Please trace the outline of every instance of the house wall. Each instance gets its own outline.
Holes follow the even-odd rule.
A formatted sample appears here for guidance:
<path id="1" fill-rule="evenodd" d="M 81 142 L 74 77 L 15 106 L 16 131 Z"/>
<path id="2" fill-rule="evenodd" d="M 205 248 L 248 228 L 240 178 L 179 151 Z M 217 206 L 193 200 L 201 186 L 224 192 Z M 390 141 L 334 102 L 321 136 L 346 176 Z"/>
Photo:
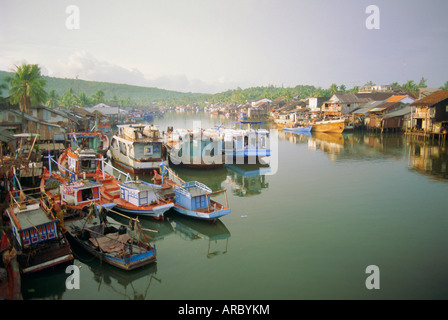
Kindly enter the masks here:
<path id="1" fill-rule="evenodd" d="M 437 122 L 448 121 L 448 99 L 446 99 L 436 104 L 434 108 L 435 108 L 435 110 L 434 121 Z"/>

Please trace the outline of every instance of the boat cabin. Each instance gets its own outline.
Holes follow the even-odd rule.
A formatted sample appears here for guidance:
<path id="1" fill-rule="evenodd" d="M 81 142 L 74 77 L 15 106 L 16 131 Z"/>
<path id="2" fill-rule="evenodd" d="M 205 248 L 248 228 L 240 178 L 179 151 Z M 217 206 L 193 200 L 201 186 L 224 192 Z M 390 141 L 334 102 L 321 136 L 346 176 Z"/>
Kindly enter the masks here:
<path id="1" fill-rule="evenodd" d="M 70 205 L 75 206 L 82 205 L 80 206 L 89 205 L 93 201 L 100 201 L 100 188 L 103 184 L 93 181 L 83 180 L 81 181 L 77 181 L 70 183 L 61 184 L 60 186 L 61 202 Z"/>
<path id="2" fill-rule="evenodd" d="M 155 191 L 161 188 L 161 186 L 155 185 L 141 181 L 128 181 L 130 182 L 119 183 L 120 191 L 120 195 L 121 199 L 127 201 L 136 206 L 141 206 L 153 204 L 158 202 L 158 197 Z"/>
<path id="3" fill-rule="evenodd" d="M 70 140 L 70 145 L 73 150 L 76 150 L 77 148 L 84 149 L 101 150 L 109 146 L 104 146 L 105 141 L 101 137 L 101 133 L 99 134 L 95 132 L 91 132 L 79 133 L 71 132 L 73 133 L 68 133 Z"/>
<path id="4" fill-rule="evenodd" d="M 203 184 L 196 181 L 192 181 L 183 183 L 179 186 L 174 189 L 175 195 L 176 203 L 185 208 L 190 210 L 194 210 L 205 209 L 210 207 L 210 198 L 208 195 L 213 192 L 210 188 Z"/>
<path id="5" fill-rule="evenodd" d="M 73 172 L 80 175 L 84 173 L 89 174 L 95 173 L 98 167 L 99 159 L 97 154 L 93 149 L 84 150 L 68 151 L 68 169 Z"/>
<path id="6" fill-rule="evenodd" d="M 16 240 L 20 250 L 27 248 L 33 245 L 55 239 L 58 237 L 58 231 L 56 223 L 59 221 L 51 215 L 47 215 L 41 207 L 39 202 L 24 204 L 20 206 L 11 207 L 7 210 L 11 223 L 12 231 L 13 235 Z"/>

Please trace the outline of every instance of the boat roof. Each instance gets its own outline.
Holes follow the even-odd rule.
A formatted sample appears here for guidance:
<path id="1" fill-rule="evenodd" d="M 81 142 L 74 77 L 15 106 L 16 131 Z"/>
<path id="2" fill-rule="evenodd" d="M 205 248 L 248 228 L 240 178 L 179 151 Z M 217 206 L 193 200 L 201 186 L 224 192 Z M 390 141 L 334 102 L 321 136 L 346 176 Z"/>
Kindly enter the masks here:
<path id="1" fill-rule="evenodd" d="M 124 187 L 141 191 L 154 191 L 154 189 L 159 189 L 162 187 L 157 185 L 147 183 L 142 181 L 129 181 L 131 182 L 119 183 L 117 184 L 121 187 Z"/>
<path id="2" fill-rule="evenodd" d="M 19 210 L 18 214 L 15 209 L 14 211 L 22 229 L 23 230 L 35 227 L 49 223 L 53 221 L 47 215 L 40 206 L 38 202 L 34 204 L 28 204 L 26 210 Z"/>
<path id="3" fill-rule="evenodd" d="M 88 180 L 84 180 L 80 181 L 79 180 L 74 182 L 64 184 L 65 186 L 74 188 L 79 189 L 85 189 L 95 187 L 102 186 L 102 183 L 97 182 Z"/>
<path id="4" fill-rule="evenodd" d="M 188 182 L 182 183 L 181 185 L 175 188 L 175 191 L 177 191 L 188 197 L 193 197 L 207 194 L 212 193 L 211 189 L 205 185 L 196 181 L 190 181 Z"/>

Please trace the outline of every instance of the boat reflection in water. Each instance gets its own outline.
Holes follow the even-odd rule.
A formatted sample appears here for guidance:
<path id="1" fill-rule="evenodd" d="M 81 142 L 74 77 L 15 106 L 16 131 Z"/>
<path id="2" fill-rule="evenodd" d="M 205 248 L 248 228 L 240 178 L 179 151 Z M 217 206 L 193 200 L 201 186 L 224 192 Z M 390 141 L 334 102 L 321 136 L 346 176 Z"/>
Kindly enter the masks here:
<path id="1" fill-rule="evenodd" d="M 263 189 L 267 189 L 269 187 L 269 183 L 266 180 L 266 176 L 270 171 L 270 167 L 265 165 L 257 164 L 247 164 L 243 165 L 226 165 L 227 173 L 226 180 L 222 182 L 221 187 L 232 190 L 233 194 L 242 197 L 261 194 Z"/>
<path id="2" fill-rule="evenodd" d="M 228 243 L 231 236 L 230 232 L 221 220 L 216 220 L 215 222 L 211 223 L 204 221 L 193 219 L 184 216 L 172 214 L 174 215 L 167 215 L 167 219 L 173 227 L 174 233 L 178 235 L 182 238 L 189 241 L 198 240 L 203 240 L 208 241 L 207 254 L 206 253 L 207 258 L 212 258 L 221 255 L 226 254 L 228 249 Z"/>

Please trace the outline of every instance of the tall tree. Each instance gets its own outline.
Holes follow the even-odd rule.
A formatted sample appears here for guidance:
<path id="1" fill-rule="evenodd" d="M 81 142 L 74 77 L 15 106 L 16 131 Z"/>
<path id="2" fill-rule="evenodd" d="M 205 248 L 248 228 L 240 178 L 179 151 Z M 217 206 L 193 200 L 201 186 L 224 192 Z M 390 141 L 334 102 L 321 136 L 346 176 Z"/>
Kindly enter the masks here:
<path id="1" fill-rule="evenodd" d="M 84 107 L 88 106 L 90 102 L 89 99 L 85 93 L 86 92 L 81 92 L 78 97 L 78 101 L 80 106 L 83 107 Z"/>
<path id="2" fill-rule="evenodd" d="M 10 104 L 19 104 L 19 107 L 22 113 L 22 130 L 29 131 L 25 123 L 25 113 L 30 113 L 30 107 L 44 103 L 47 99 L 47 94 L 45 90 L 46 80 L 42 77 L 40 69 L 37 64 L 22 64 L 21 66 L 17 66 L 14 74 L 12 78 L 9 78 L 10 91 Z"/>
<path id="3" fill-rule="evenodd" d="M 77 104 L 78 103 L 78 99 L 74 92 L 73 88 L 71 86 L 64 94 L 61 99 L 61 105 L 67 108 L 69 108 Z"/>
<path id="4" fill-rule="evenodd" d="M 444 84 L 445 85 L 439 88 L 443 90 L 448 90 L 448 81 Z"/>
<path id="5" fill-rule="evenodd" d="M 104 98 L 105 100 L 105 94 L 102 90 L 98 90 L 92 98 L 92 100 L 93 100 L 95 104 L 102 103 L 106 102 L 105 101 Z"/>
<path id="6" fill-rule="evenodd" d="M 426 80 L 423 76 L 418 85 L 418 88 L 427 88 L 427 78 Z"/>
<path id="7" fill-rule="evenodd" d="M 58 107 L 59 101 L 59 97 L 57 93 L 56 93 L 54 89 L 53 89 L 51 90 L 50 91 L 48 95 L 47 104 L 47 105 L 49 108 L 54 109 Z"/>
<path id="8" fill-rule="evenodd" d="M 415 84 L 413 80 L 409 80 L 409 81 L 402 85 L 402 89 L 407 93 L 415 93 L 419 91 L 418 85 L 416 84 Z"/>
<path id="9" fill-rule="evenodd" d="M 331 95 L 332 95 L 338 92 L 338 86 L 334 83 L 330 86 L 329 90 Z"/>

